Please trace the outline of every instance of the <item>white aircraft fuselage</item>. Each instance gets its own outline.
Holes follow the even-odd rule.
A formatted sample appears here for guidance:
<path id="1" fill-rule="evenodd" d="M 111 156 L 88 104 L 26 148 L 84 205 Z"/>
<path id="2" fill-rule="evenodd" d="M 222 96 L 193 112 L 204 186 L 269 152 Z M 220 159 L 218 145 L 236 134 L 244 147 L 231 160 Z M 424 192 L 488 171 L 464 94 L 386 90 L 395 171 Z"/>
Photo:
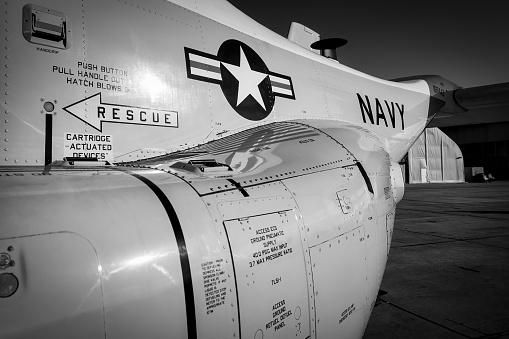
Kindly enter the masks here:
<path id="1" fill-rule="evenodd" d="M 397 202 L 402 198 L 404 185 L 398 163 L 437 111 L 434 100 L 453 85 L 435 79 L 392 82 L 366 75 L 300 46 L 256 23 L 225 1 L 35 0 L 3 2 L 0 6 L 4 31 L 2 95 L 2 165 L 0 169 L 0 320 L 0 338 L 36 337 L 71 338 L 304 338 L 361 337 L 375 303 L 389 251 Z"/>

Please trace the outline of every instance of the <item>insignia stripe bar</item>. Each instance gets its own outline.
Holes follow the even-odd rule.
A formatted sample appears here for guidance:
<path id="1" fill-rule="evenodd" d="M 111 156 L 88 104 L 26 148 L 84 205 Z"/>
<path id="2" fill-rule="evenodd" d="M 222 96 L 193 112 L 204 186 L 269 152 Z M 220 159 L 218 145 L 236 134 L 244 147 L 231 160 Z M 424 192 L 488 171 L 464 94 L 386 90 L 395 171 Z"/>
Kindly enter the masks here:
<path id="1" fill-rule="evenodd" d="M 209 79 L 213 79 L 221 81 L 221 76 L 220 69 L 215 67 L 198 63 L 191 61 L 190 64 L 190 70 L 191 74 L 199 77 L 203 77 Z"/>
<path id="2" fill-rule="evenodd" d="M 220 68 L 215 66 L 206 64 L 191 60 L 190 63 L 190 67 L 192 68 L 196 68 L 201 69 L 220 74 Z"/>
<path id="3" fill-rule="evenodd" d="M 271 85 L 279 88 L 285 90 L 289 90 L 291 93 L 291 86 L 288 84 L 281 83 L 273 80 L 272 79 L 271 77 Z"/>
<path id="4" fill-rule="evenodd" d="M 188 77 L 197 80 L 206 81 L 204 82 L 221 83 L 220 61 L 216 57 L 216 56 L 199 51 L 187 48 L 185 48 L 186 61 L 187 65 Z"/>
<path id="5" fill-rule="evenodd" d="M 283 97 L 291 99 L 295 99 L 295 95 L 293 89 L 293 85 L 290 77 L 279 74 L 273 72 L 269 72 L 269 77 L 274 95 Z"/>
<path id="6" fill-rule="evenodd" d="M 189 59 L 192 61 L 198 62 L 204 64 L 205 64 L 219 68 L 220 64 L 220 61 L 217 60 L 210 57 L 194 54 L 191 52 L 189 52 Z"/>

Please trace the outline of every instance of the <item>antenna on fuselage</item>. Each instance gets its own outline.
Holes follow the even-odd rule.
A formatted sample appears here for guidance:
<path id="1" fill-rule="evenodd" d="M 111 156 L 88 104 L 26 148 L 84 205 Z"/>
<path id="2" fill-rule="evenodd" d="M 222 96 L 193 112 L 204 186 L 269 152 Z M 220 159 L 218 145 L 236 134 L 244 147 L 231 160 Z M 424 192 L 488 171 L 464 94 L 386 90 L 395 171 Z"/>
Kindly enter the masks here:
<path id="1" fill-rule="evenodd" d="M 336 49 L 347 44 L 348 41 L 346 39 L 338 38 L 326 38 L 328 39 L 323 39 L 315 42 L 311 44 L 311 48 L 316 50 L 320 50 L 320 54 L 325 57 L 337 60 L 337 53 Z"/>

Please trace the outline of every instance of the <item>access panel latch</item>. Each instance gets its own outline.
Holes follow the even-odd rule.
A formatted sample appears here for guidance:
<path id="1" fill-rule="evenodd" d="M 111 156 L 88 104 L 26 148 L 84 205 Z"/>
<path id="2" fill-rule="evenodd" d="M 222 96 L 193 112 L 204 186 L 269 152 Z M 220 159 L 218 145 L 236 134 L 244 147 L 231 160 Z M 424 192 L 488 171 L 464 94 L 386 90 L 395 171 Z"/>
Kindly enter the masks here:
<path id="1" fill-rule="evenodd" d="M 71 45 L 71 27 L 69 19 L 65 15 L 64 13 L 39 6 L 30 4 L 28 4 L 23 7 L 23 34 L 26 40 L 32 43 L 38 44 L 61 49 L 68 49 Z"/>

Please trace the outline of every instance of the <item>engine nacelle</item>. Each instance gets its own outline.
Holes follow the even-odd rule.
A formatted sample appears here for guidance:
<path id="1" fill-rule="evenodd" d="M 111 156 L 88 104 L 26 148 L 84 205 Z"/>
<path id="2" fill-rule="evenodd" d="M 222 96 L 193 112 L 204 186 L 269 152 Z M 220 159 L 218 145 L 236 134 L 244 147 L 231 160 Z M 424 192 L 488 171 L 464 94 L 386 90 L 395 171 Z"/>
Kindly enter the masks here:
<path id="1" fill-rule="evenodd" d="M 135 169 L 123 166 L 96 169 L 72 168 L 56 164 L 45 172 L 17 169 L 1 172 L 0 212 L 2 216 L 0 252 L 8 255 L 11 263 L 0 271 L 0 291 L 12 290 L 12 276 L 18 282 L 14 292 L 1 300 L 0 311 L 2 337 L 47 337 L 112 338 L 170 335 L 175 338 L 320 338 L 339 333 L 352 337 L 361 336 L 375 301 L 385 265 L 393 225 L 395 201 L 400 195 L 391 180 L 389 158 L 377 138 L 363 130 L 338 124 L 336 128 L 295 122 L 270 124 L 203 145 L 193 150 L 135 164 L 156 169 Z"/>

